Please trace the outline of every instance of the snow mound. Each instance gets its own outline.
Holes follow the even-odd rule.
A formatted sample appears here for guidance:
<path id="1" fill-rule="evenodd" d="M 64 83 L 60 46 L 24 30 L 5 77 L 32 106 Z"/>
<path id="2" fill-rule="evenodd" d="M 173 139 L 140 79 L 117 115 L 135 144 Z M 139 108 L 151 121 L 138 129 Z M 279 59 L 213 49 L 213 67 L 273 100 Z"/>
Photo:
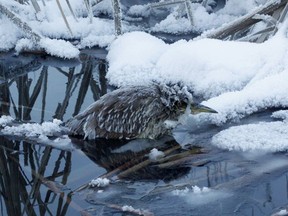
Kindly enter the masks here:
<path id="1" fill-rule="evenodd" d="M 282 151 L 288 149 L 288 121 L 277 121 L 275 122 L 262 122 L 255 124 L 251 124 L 231 127 L 216 134 L 212 139 L 212 144 L 216 145 L 217 147 L 230 150 L 243 151 L 252 151 L 273 152 Z"/>
<path id="2" fill-rule="evenodd" d="M 116 41 L 112 43 L 109 49 L 110 50 L 107 56 L 107 60 L 109 61 L 109 70 L 107 76 L 111 84 L 119 86 L 132 85 L 137 83 L 140 84 L 149 83 L 151 79 L 157 78 L 158 74 L 152 69 L 154 68 L 158 58 L 163 54 L 168 46 L 161 40 L 143 32 L 134 32 L 132 33 L 128 33 L 123 36 L 119 37 Z"/>
<path id="3" fill-rule="evenodd" d="M 273 112 L 271 116 L 272 117 L 278 119 L 287 120 L 288 118 L 288 110 L 278 110 L 280 111 Z"/>
<path id="4" fill-rule="evenodd" d="M 205 117 L 214 123 L 219 125 L 231 120 L 237 120 L 260 110 L 272 107 L 288 107 L 288 101 L 287 93 L 288 89 L 288 62 L 285 60 L 288 56 L 288 40 L 280 30 L 278 35 L 264 43 L 260 44 L 232 41 L 225 41 L 210 39 L 203 39 L 192 41 L 186 41 L 182 40 L 170 45 L 164 43 L 160 40 L 148 34 L 140 32 L 134 32 L 125 34 L 113 42 L 110 48 L 108 55 L 109 67 L 107 75 L 108 81 L 112 84 L 117 86 L 138 85 L 144 85 L 149 83 L 154 80 L 161 82 L 181 82 L 190 87 L 195 97 L 199 97 L 207 100 L 204 104 L 218 111 L 218 115 L 206 115 Z"/>
<path id="5" fill-rule="evenodd" d="M 62 58 L 66 58 L 70 59 L 73 58 L 77 58 L 79 55 L 80 51 L 69 42 L 62 40 L 52 39 L 46 38 L 44 38 L 40 40 L 39 44 L 41 48 L 44 48 L 47 53 L 53 56 L 56 56 Z"/>

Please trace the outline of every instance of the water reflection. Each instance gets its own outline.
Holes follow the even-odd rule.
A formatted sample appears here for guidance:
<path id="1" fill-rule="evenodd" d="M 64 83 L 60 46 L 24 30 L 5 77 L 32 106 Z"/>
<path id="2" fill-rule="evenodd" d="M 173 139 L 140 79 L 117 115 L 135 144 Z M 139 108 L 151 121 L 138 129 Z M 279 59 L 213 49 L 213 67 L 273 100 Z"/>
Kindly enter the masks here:
<path id="1" fill-rule="evenodd" d="M 63 60 L 49 59 L 52 57 L 26 56 L 16 57 L 11 54 L 0 58 L 0 107 L 1 115 L 13 115 L 17 120 L 24 121 L 30 121 L 30 120 L 42 122 L 52 117 L 62 120 L 67 112 L 66 118 L 76 115 L 81 110 L 82 106 L 94 101 L 107 92 L 107 87 L 105 78 L 106 72 L 106 61 L 84 53 L 81 55 L 79 60 L 67 60 L 67 62 Z M 32 109 L 34 114 L 39 116 L 32 116 Z M 69 105 L 73 99 L 73 105 Z"/>
<path id="2" fill-rule="evenodd" d="M 65 194 L 62 185 L 66 185 L 71 168 L 71 153 L 66 151 L 60 151 L 52 156 L 52 147 L 47 146 L 43 147 L 32 145 L 24 141 L 12 141 L 0 136 L 0 172 L 1 174 L 0 183 L 1 194 L 0 198 L 2 203 L 1 208 L 2 215 L 5 215 L 5 207 L 8 215 L 44 215 L 48 214 L 53 215 L 57 215 L 53 213 L 56 205 L 58 214 L 59 215 L 65 215 L 70 203 L 69 194 Z M 62 198 L 58 200 L 55 200 L 58 196 Z M 51 203 L 54 203 L 51 210 Z"/>
<path id="3" fill-rule="evenodd" d="M 72 140 L 74 144 L 81 148 L 81 149 L 93 162 L 106 169 L 107 173 L 102 177 L 116 178 L 134 180 L 145 180 L 149 179 L 154 180 L 158 179 L 167 182 L 188 174 L 191 168 L 188 166 L 182 166 L 184 163 L 177 163 L 175 158 L 170 158 L 171 165 L 168 164 L 169 160 L 160 163 L 149 160 L 149 154 L 154 147 L 163 152 L 169 152 L 179 156 L 178 159 L 182 159 L 180 153 L 184 152 L 179 144 L 171 137 L 165 137 L 159 140 L 131 140 L 133 141 L 125 140 L 115 140 L 99 139 L 92 141 L 85 141 L 76 139 Z M 195 154 L 199 153 L 195 149 Z M 193 156 L 192 150 L 190 156 Z"/>
<path id="4" fill-rule="evenodd" d="M 30 121 L 42 123 L 53 118 L 64 120 L 76 114 L 83 108 L 107 92 L 108 87 L 105 79 L 107 63 L 103 57 L 106 53 L 101 52 L 93 55 L 82 53 L 79 60 L 69 60 L 65 61 L 45 56 L 35 56 L 31 55 L 19 56 L 8 54 L 0 56 L 0 115 L 10 115 L 19 121 L 25 122 Z M 71 170 L 72 153 L 64 150 L 60 151 L 49 146 L 33 145 L 29 139 L 26 141 L 11 137 L 8 139 L 0 135 L 0 167 L 1 215 L 79 215 L 74 213 L 82 210 L 74 202 L 71 213 L 67 213 L 71 203 L 72 193 L 66 186 Z"/>

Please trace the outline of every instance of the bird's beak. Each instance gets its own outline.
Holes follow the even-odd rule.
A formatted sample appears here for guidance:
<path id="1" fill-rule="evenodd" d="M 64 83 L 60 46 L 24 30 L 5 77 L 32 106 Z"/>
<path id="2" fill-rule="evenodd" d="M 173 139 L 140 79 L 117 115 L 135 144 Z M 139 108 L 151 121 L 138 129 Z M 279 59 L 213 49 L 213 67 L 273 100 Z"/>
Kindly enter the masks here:
<path id="1" fill-rule="evenodd" d="M 199 104 L 192 104 L 191 106 L 191 110 L 192 114 L 195 114 L 203 112 L 212 113 L 218 113 L 217 111 L 209 107 Z"/>

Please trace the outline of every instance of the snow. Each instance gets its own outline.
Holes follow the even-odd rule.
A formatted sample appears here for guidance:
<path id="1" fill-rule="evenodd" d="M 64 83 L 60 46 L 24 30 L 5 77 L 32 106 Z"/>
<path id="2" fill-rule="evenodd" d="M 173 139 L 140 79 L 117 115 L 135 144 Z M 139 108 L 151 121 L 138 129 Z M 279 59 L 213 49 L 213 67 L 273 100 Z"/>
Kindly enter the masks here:
<path id="1" fill-rule="evenodd" d="M 0 117 L 0 126 L 3 126 L 1 127 L 5 126 L 13 121 L 14 119 L 10 116 L 9 116 L 4 115 Z"/>
<path id="2" fill-rule="evenodd" d="M 42 38 L 39 43 L 40 47 L 44 48 L 46 52 L 47 53 L 51 55 L 60 57 L 61 58 L 66 58 L 70 59 L 73 58 L 77 58 L 80 52 L 80 51 L 69 42 L 62 40 L 52 39 L 46 38 Z"/>
<path id="3" fill-rule="evenodd" d="M 15 46 L 16 41 L 20 38 L 22 34 L 18 31 L 16 26 L 12 25 L 11 24 L 9 20 L 5 17 L 1 17 L 3 18 L 0 18 L 0 24 L 1 28 L 0 29 L 0 51 L 7 51 L 11 49 Z"/>
<path id="4" fill-rule="evenodd" d="M 2 4 L 17 15 L 21 20 L 27 23 L 32 28 L 34 32 L 45 38 L 38 44 L 31 43 L 27 45 L 26 41 L 18 42 L 24 37 L 28 37 L 23 32 L 3 15 L 0 20 L 0 51 L 6 51 L 16 47 L 16 53 L 19 53 L 23 48 L 36 49 L 43 48 L 48 54 L 63 58 L 73 58 L 77 57 L 76 49 L 90 48 L 95 46 L 106 47 L 110 45 L 115 39 L 114 21 L 96 17 L 105 14 L 111 17 L 113 13 L 112 5 L 110 0 L 105 0 L 93 7 L 94 16 L 91 21 L 84 3 L 82 1 L 72 0 L 70 2 L 76 17 L 73 16 L 68 6 L 65 2 L 61 2 L 62 8 L 71 29 L 72 35 L 69 31 L 64 21 L 57 5 L 57 1 L 49 1 L 45 2 L 45 6 L 39 2 L 40 10 L 37 14 L 31 4 L 20 4 L 15 1 L 5 0 L 1 0 Z M 199 3 L 192 4 L 194 25 L 192 26 L 185 14 L 178 14 L 180 6 L 184 7 L 184 4 L 176 4 L 169 9 L 171 14 L 158 23 L 153 26 L 148 27 L 147 31 L 162 32 L 178 34 L 194 31 L 203 31 L 218 27 L 235 19 L 247 13 L 260 4 L 259 1 L 251 0 L 239 3 L 235 0 L 230 0 L 224 8 L 214 13 L 208 13 L 206 9 Z M 127 14 L 123 13 L 123 20 L 136 19 L 135 16 L 140 16 L 140 20 L 151 16 L 151 8 L 147 5 L 133 5 L 127 9 Z M 123 31 L 127 32 L 146 29 L 144 26 L 135 26 L 130 23 L 122 21 Z M 74 38 L 76 45 L 64 43 L 64 40 L 69 40 Z"/>
<path id="5" fill-rule="evenodd" d="M 159 149 L 154 148 L 150 151 L 149 155 L 149 159 L 152 161 L 157 161 L 159 159 L 164 157 L 165 156 L 164 152 L 157 150 Z"/>
<path id="6" fill-rule="evenodd" d="M 288 214 L 288 210 L 287 209 L 283 209 L 271 215 L 272 216 L 287 216 Z"/>
<path id="7" fill-rule="evenodd" d="M 278 119 L 287 120 L 288 118 L 288 110 L 278 110 L 280 111 L 273 112 L 271 116 L 272 117 Z"/>
<path id="8" fill-rule="evenodd" d="M 8 135 L 12 135 L 28 137 L 36 137 L 45 142 L 46 141 L 48 140 L 48 136 L 52 136 L 62 131 L 62 128 L 60 127 L 61 121 L 57 119 L 55 119 L 51 122 L 43 122 L 42 124 L 36 123 L 28 123 L 22 124 L 15 126 L 5 126 L 1 131 L 3 134 Z"/>
<path id="9" fill-rule="evenodd" d="M 189 188 L 185 187 L 185 188 L 180 190 L 178 189 L 172 191 L 172 194 L 174 195 L 181 196 L 189 194 L 187 193 L 192 193 L 196 195 L 197 194 L 202 194 L 202 195 L 204 194 L 213 191 L 210 188 L 206 187 L 201 188 L 196 185 L 191 187 L 193 188 L 190 190 Z"/>
<path id="10" fill-rule="evenodd" d="M 90 181 L 89 185 L 92 187 L 105 187 L 109 185 L 110 184 L 110 180 L 106 178 L 96 178 L 98 179 L 94 179 Z"/>
<path id="11" fill-rule="evenodd" d="M 172 191 L 171 194 L 174 196 L 178 196 L 183 198 L 186 202 L 191 203 L 191 205 L 197 205 L 195 206 L 202 205 L 206 205 L 204 204 L 215 202 L 219 200 L 219 199 L 223 199 L 229 197 L 230 195 L 229 193 L 222 191 L 218 190 L 214 190 L 207 187 L 200 188 L 199 186 L 195 185 L 190 189 L 187 187 L 186 187 L 183 189 L 177 189 Z"/>
<path id="12" fill-rule="evenodd" d="M 163 20 L 150 29 L 154 32 L 165 32 L 170 33 L 177 34 L 194 31 L 198 32 L 202 32 L 208 30 L 217 28 L 238 18 L 246 14 L 256 7 L 260 5 L 260 2 L 253 0 L 242 1 L 240 2 L 236 0 L 228 0 L 224 8 L 214 13 L 209 13 L 202 4 L 192 4 L 193 26 L 191 26 L 190 22 L 186 16 L 184 16 L 178 12 L 178 8 L 185 5 L 182 3 L 175 6 L 172 10 L 171 14 L 169 15 Z M 261 2 L 266 2 L 265 0 Z"/>
<path id="13" fill-rule="evenodd" d="M 114 20 L 102 19 L 93 16 L 92 22 L 90 22 L 85 5 L 82 1 L 73 0 L 69 1 L 77 17 L 75 21 L 65 1 L 60 2 L 72 32 L 72 36 L 68 30 L 62 17 L 57 5 L 57 1 L 47 1 L 45 7 L 39 1 L 39 5 L 42 10 L 36 14 L 32 4 L 21 5 L 15 1 L 4 0 L 0 3 L 12 11 L 32 28 L 34 32 L 43 37 L 39 44 L 28 43 L 19 42 L 25 34 L 9 20 L 5 17 L 1 15 L 0 22 L 0 51 L 6 51 L 16 47 L 16 53 L 19 53 L 23 48 L 36 49 L 44 49 L 48 54 L 63 58 L 78 58 L 79 49 L 94 47 L 95 46 L 106 47 L 115 39 L 114 24 Z M 112 11 L 111 2 L 108 0 L 102 2 L 95 7 L 95 14 L 104 12 L 105 11 L 110 15 Z M 127 24 L 123 21 L 123 31 L 129 31 L 134 30 L 135 26 Z M 72 45 L 70 42 L 64 42 L 72 38 L 76 40 L 77 46 Z"/>
<path id="14" fill-rule="evenodd" d="M 288 148 L 288 122 L 277 121 L 275 122 L 260 122 L 256 124 L 251 124 L 236 126 L 231 127 L 218 133 L 218 134 L 214 136 L 211 143 L 221 148 L 230 150 L 247 151 L 264 151 L 273 152 L 287 150 Z"/>

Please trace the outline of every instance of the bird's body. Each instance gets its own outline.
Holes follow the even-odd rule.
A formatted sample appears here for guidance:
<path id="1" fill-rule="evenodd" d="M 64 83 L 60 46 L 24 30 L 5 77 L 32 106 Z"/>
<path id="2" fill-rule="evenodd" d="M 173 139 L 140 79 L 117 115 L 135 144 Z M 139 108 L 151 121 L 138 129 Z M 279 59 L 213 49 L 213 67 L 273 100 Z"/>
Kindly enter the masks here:
<path id="1" fill-rule="evenodd" d="M 68 121 L 66 125 L 74 135 L 82 135 L 86 138 L 91 139 L 99 138 L 118 139 L 148 138 L 153 139 L 159 137 L 167 132 L 164 122 L 167 120 L 176 120 L 192 102 L 192 95 L 188 91 L 186 87 L 182 87 L 178 85 L 153 84 L 146 86 L 137 86 L 121 88 L 105 95 L 91 105 L 84 111 Z"/>

